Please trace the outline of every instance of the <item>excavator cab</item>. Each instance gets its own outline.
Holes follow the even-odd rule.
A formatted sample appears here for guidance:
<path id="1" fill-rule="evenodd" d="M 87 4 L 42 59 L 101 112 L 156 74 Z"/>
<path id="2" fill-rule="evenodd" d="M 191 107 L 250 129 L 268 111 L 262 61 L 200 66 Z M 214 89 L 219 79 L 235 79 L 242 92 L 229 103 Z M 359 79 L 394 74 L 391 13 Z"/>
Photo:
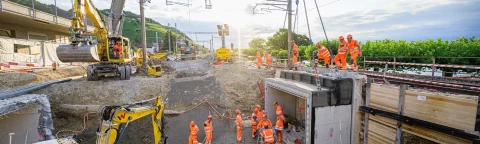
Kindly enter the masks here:
<path id="1" fill-rule="evenodd" d="M 108 57 L 108 61 L 116 63 L 123 63 L 129 61 L 130 61 L 131 58 L 129 57 L 131 56 L 130 51 L 129 39 L 128 38 L 120 37 L 110 37 L 109 40 L 108 51 L 107 55 Z"/>

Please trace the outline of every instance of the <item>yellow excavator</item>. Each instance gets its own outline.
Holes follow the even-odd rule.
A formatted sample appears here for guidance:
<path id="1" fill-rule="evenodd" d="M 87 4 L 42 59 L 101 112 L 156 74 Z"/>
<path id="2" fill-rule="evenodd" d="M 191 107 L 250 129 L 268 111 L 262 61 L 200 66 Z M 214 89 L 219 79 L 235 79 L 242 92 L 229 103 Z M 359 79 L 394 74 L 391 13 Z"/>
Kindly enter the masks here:
<path id="1" fill-rule="evenodd" d="M 68 45 L 61 45 L 56 50 L 59 60 L 63 62 L 86 62 L 95 63 L 87 66 L 87 80 L 92 81 L 99 80 L 99 77 L 110 76 L 119 76 L 121 80 L 129 80 L 132 73 L 131 61 L 132 63 L 132 56 L 129 39 L 122 36 L 123 19 L 123 9 L 125 4 L 125 0 L 112 0 L 110 16 L 102 18 L 101 14 L 94 6 L 90 0 L 73 0 L 74 2 L 73 11 L 74 15 L 71 22 L 70 34 L 70 39 L 71 43 Z M 87 15 L 95 28 L 93 34 L 88 34 L 86 22 Z"/>
<path id="2" fill-rule="evenodd" d="M 97 131 L 97 144 L 114 144 L 120 142 L 129 124 L 134 121 L 140 118 L 151 115 L 152 122 L 154 133 L 154 140 L 155 144 L 166 144 L 167 138 L 164 132 L 164 104 L 160 96 L 156 98 L 131 104 L 120 106 L 106 106 L 102 109 L 101 114 L 102 118 L 101 122 Z"/>

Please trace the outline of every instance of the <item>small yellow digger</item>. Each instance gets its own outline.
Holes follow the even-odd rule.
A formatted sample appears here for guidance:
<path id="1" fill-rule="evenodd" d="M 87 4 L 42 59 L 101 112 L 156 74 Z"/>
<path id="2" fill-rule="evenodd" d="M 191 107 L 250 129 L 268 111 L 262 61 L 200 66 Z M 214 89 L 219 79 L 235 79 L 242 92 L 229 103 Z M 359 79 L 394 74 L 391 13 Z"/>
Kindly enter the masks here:
<path id="1" fill-rule="evenodd" d="M 155 76 L 160 77 L 158 76 L 162 76 L 163 72 L 160 65 L 153 65 L 151 61 L 150 62 L 146 62 L 150 64 L 148 65 L 147 66 L 148 70 L 147 71 L 148 75 Z M 142 67 L 143 61 L 143 57 L 141 51 L 142 50 L 137 50 L 137 56 L 135 60 L 138 67 Z M 166 55 L 163 55 L 163 56 L 159 54 L 160 55 L 153 55 L 156 57 L 151 56 L 148 54 L 146 55 L 150 57 L 148 58 L 155 58 L 159 60 L 163 60 L 160 58 L 166 58 Z"/>

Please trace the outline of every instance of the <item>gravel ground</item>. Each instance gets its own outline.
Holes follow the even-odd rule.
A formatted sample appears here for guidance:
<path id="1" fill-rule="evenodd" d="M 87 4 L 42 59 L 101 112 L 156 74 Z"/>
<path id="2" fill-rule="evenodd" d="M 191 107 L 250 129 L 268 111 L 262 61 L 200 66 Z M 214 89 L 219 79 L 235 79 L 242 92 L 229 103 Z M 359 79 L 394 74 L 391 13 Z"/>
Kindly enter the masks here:
<path id="1" fill-rule="evenodd" d="M 67 67 L 63 67 L 59 68 L 55 71 L 48 69 L 42 69 L 36 70 L 32 73 L 14 72 L 0 73 L 0 91 L 4 91 L 15 88 L 27 85 L 32 84 L 38 83 L 46 81 L 59 79 L 68 77 L 85 75 L 85 71 L 83 67 L 81 66 L 65 66 Z"/>

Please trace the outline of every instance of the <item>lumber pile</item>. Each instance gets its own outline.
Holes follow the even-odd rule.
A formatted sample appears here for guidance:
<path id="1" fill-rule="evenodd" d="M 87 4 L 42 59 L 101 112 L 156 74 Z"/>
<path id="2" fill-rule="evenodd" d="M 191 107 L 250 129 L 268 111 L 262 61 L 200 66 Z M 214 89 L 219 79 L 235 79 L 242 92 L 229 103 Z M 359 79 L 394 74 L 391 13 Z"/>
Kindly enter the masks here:
<path id="1" fill-rule="evenodd" d="M 404 94 L 403 115 L 414 118 L 454 128 L 462 130 L 475 131 L 475 127 L 478 103 L 478 96 L 448 94 L 442 93 L 434 93 L 417 90 L 410 90 L 406 89 Z M 395 120 L 379 116 L 370 115 L 368 123 L 368 137 L 369 143 L 395 143 L 395 138 L 397 125 L 397 121 Z M 386 110 L 397 113 L 399 105 L 400 87 L 376 84 L 372 84 L 370 91 L 370 106 L 374 108 Z M 473 143 L 470 141 L 436 131 L 421 127 L 404 124 L 403 125 L 402 131 L 437 143 Z"/>

